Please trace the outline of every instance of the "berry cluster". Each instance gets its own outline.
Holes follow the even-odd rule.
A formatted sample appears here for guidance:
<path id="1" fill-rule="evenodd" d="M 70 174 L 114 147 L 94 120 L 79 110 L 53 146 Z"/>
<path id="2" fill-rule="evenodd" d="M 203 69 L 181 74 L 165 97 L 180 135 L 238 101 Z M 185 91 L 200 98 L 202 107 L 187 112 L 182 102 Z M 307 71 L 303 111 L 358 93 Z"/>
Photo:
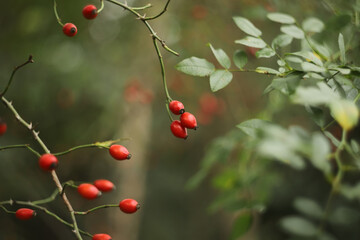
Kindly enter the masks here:
<path id="1" fill-rule="evenodd" d="M 87 19 L 91 20 L 96 18 L 99 12 L 95 5 L 87 5 L 83 8 L 82 12 L 83 16 Z M 77 28 L 75 24 L 71 23 L 65 23 L 67 24 L 63 24 L 63 31 L 66 36 L 72 37 L 76 35 L 77 33 Z"/>
<path id="2" fill-rule="evenodd" d="M 91 200 L 95 199 L 101 196 L 103 192 L 109 192 L 115 189 L 115 185 L 111 181 L 104 179 L 98 179 L 91 184 L 89 183 L 83 183 L 76 187 L 79 195 L 86 199 Z M 39 159 L 39 167 L 45 171 L 51 171 L 55 170 L 59 162 L 56 156 L 49 153 L 41 155 Z M 126 160 L 131 158 L 131 155 L 125 146 L 114 144 L 109 147 L 109 152 L 112 157 L 117 160 Z M 133 199 L 125 199 L 120 201 L 118 205 L 119 209 L 123 212 L 129 214 L 135 213 L 140 207 L 139 203 Z M 25 208 L 19 208 L 15 213 L 16 218 L 23 220 L 27 220 L 32 218 L 37 214 L 33 209 Z M 111 236 L 107 234 L 102 233 L 93 235 L 93 240 L 111 240 Z"/>
<path id="3" fill-rule="evenodd" d="M 174 100 L 169 103 L 169 108 L 172 113 L 176 115 L 181 115 L 179 120 L 175 120 L 171 122 L 170 128 L 174 136 L 178 137 L 179 138 L 187 139 L 188 135 L 187 133 L 187 129 L 192 129 L 196 130 L 198 128 L 196 119 L 194 115 L 190 113 L 185 111 L 184 104 L 179 101 Z"/>

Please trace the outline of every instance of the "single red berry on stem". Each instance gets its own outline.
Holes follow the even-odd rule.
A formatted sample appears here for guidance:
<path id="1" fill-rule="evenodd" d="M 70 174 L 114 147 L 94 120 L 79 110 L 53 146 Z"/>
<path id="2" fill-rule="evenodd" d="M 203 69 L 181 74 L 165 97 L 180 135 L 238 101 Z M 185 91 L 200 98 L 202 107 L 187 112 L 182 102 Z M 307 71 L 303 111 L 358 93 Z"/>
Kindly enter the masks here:
<path id="1" fill-rule="evenodd" d="M 183 103 L 182 103 L 179 101 L 174 100 L 169 103 L 169 108 L 173 114 L 174 113 L 175 115 L 179 115 L 184 113 L 185 111 Z"/>
<path id="2" fill-rule="evenodd" d="M 64 34 L 70 37 L 75 36 L 77 33 L 77 27 L 72 23 L 67 23 L 63 26 L 63 30 Z"/>
<path id="3" fill-rule="evenodd" d="M 15 214 L 16 218 L 17 218 L 21 220 L 26 220 L 30 219 L 36 215 L 36 212 L 34 210 L 26 208 L 21 208 L 17 210 Z"/>
<path id="4" fill-rule="evenodd" d="M 45 154 L 43 154 L 39 159 L 39 164 L 40 168 L 41 168 L 46 171 L 50 171 L 54 169 L 58 166 L 58 160 L 54 155 L 47 153 Z"/>
<path id="5" fill-rule="evenodd" d="M 197 126 L 197 122 L 195 116 L 192 114 L 188 112 L 186 112 L 182 114 L 180 118 L 181 124 L 183 127 L 191 129 L 195 129 L 196 131 Z"/>
<path id="6" fill-rule="evenodd" d="M 130 214 L 136 212 L 140 207 L 140 205 L 136 200 L 132 199 L 123 199 L 119 204 L 120 210 L 126 213 Z"/>
<path id="7" fill-rule="evenodd" d="M 177 136 L 175 137 L 186 139 L 188 137 L 187 133 L 187 129 L 180 124 L 182 123 L 178 120 L 175 120 L 171 123 L 170 128 L 174 136 Z"/>
<path id="8" fill-rule="evenodd" d="M 102 194 L 101 193 L 98 188 L 97 189 L 94 185 L 87 183 L 82 183 L 84 184 L 80 184 L 77 189 L 80 195 L 85 198 L 90 200 L 98 197 Z"/>
<path id="9" fill-rule="evenodd" d="M 83 16 L 87 19 L 92 19 L 96 18 L 96 17 L 98 14 L 96 6 L 92 5 L 87 5 L 83 8 L 82 12 Z"/>
<path id="10" fill-rule="evenodd" d="M 117 144 L 113 145 L 109 148 L 110 155 L 115 159 L 118 160 L 122 160 L 129 159 L 131 158 L 131 154 L 129 154 L 129 151 L 125 147 L 121 145 L 115 145 Z"/>
<path id="11" fill-rule="evenodd" d="M 0 136 L 4 135 L 7 129 L 7 124 L 0 119 Z"/>
<path id="12" fill-rule="evenodd" d="M 94 182 L 95 187 L 99 189 L 99 190 L 103 192 L 107 192 L 111 191 L 115 188 L 114 184 L 110 181 L 105 179 L 99 179 L 95 181 Z"/>
<path id="13" fill-rule="evenodd" d="M 107 234 L 95 234 L 94 236 L 93 234 L 92 240 L 112 240 L 111 236 Z"/>

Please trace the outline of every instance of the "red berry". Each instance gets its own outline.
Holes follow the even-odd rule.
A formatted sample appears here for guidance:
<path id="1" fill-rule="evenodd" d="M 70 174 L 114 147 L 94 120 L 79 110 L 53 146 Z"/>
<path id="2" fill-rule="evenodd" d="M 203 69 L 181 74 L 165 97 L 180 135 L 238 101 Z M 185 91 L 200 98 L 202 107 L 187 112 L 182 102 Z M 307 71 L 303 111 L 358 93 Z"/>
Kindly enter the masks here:
<path id="1" fill-rule="evenodd" d="M 3 123 L 0 119 L 0 136 L 4 135 L 7 129 L 7 125 L 4 121 Z"/>
<path id="2" fill-rule="evenodd" d="M 182 138 L 186 139 L 188 137 L 187 133 L 187 129 L 180 124 L 182 123 L 178 120 L 174 120 L 171 124 L 170 128 L 174 136 L 179 137 L 177 138 Z"/>
<path id="3" fill-rule="evenodd" d="M 93 235 L 93 236 L 92 240 L 112 240 L 111 236 L 107 234 L 97 234 Z"/>
<path id="4" fill-rule="evenodd" d="M 98 188 L 97 189 L 94 185 L 87 183 L 82 183 L 84 184 L 80 184 L 77 189 L 80 195 L 85 198 L 90 200 L 98 197 L 102 194 L 101 193 Z"/>
<path id="5" fill-rule="evenodd" d="M 169 108 L 173 114 L 177 115 L 181 114 L 185 112 L 184 107 L 184 105 L 179 101 L 174 100 L 169 103 Z"/>
<path id="6" fill-rule="evenodd" d="M 196 131 L 197 126 L 197 122 L 195 116 L 192 114 L 188 112 L 186 112 L 182 114 L 180 118 L 181 124 L 183 127 L 191 129 L 195 129 Z"/>
<path id="7" fill-rule="evenodd" d="M 58 160 L 54 155 L 47 153 L 45 154 L 43 154 L 39 159 L 39 165 L 42 169 L 46 171 L 50 171 L 56 168 L 58 164 Z"/>
<path id="8" fill-rule="evenodd" d="M 96 6 L 92 5 L 87 5 L 83 8 L 82 12 L 83 16 L 87 19 L 92 19 L 96 18 L 96 17 L 98 14 Z"/>
<path id="9" fill-rule="evenodd" d="M 77 33 L 77 28 L 74 24 L 70 23 L 66 23 L 63 27 L 63 30 L 64 34 L 70 37 L 75 36 Z"/>
<path id="10" fill-rule="evenodd" d="M 15 214 L 18 219 L 22 220 L 26 220 L 30 219 L 36 215 L 36 212 L 34 210 L 26 208 L 21 208 L 17 210 Z"/>
<path id="11" fill-rule="evenodd" d="M 120 210 L 126 213 L 130 214 L 136 212 L 140 207 L 140 205 L 136 200 L 132 199 L 123 199 L 119 204 Z"/>
<path id="12" fill-rule="evenodd" d="M 122 160 L 129 159 L 131 158 L 131 154 L 129 154 L 129 152 L 125 147 L 121 145 L 115 145 L 117 144 L 113 145 L 109 148 L 110 155 L 117 160 Z"/>
<path id="13" fill-rule="evenodd" d="M 103 192 L 107 192 L 111 191 L 115 188 L 114 184 L 110 181 L 105 179 L 99 179 L 95 181 L 94 182 L 95 187 L 99 189 L 99 190 Z"/>

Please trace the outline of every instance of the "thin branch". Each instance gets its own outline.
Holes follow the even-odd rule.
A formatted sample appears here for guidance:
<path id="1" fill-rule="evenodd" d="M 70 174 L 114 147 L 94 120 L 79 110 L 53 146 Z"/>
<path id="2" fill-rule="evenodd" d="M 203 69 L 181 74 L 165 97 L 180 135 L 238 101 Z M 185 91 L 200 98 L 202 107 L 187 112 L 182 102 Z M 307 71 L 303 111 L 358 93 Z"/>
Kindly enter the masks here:
<path id="1" fill-rule="evenodd" d="M 159 17 L 166 12 L 168 6 L 171 0 L 167 0 L 167 2 L 164 7 L 162 11 L 158 14 L 154 16 L 150 17 L 145 17 L 147 18 L 143 19 L 147 21 L 155 19 Z"/>
<path id="2" fill-rule="evenodd" d="M 11 75 L 6 87 L 5 88 L 1 94 L 0 92 L 0 97 L 4 96 L 5 94 L 8 90 L 12 82 L 14 76 L 17 70 L 18 70 L 26 65 L 30 63 L 33 63 L 34 61 L 32 55 L 30 55 L 27 61 L 20 65 L 15 67 Z"/>
<path id="3" fill-rule="evenodd" d="M 19 145 L 10 145 L 2 147 L 0 147 L 0 151 L 2 151 L 7 149 L 20 148 L 26 148 L 36 155 L 38 157 L 42 156 L 39 154 L 41 153 L 39 153 L 35 150 L 30 147 L 29 144 L 23 144 Z"/>
<path id="4" fill-rule="evenodd" d="M 119 205 L 117 204 L 108 204 L 104 205 L 101 205 L 93 208 L 86 211 L 80 212 L 82 211 L 76 211 L 75 214 L 78 215 L 85 215 L 94 211 L 105 208 L 114 207 L 119 207 Z"/>
<path id="5" fill-rule="evenodd" d="M 175 51 L 171 49 L 166 45 L 164 40 L 160 38 L 152 28 L 150 24 L 147 22 L 146 18 L 136 11 L 136 8 L 129 7 L 127 4 L 124 4 L 115 0 L 105 0 L 119 6 L 129 11 L 133 14 L 146 25 L 151 34 L 151 36 L 155 36 L 156 39 L 161 43 L 164 48 L 165 49 L 171 53 L 177 56 L 179 56 L 179 54 Z"/>

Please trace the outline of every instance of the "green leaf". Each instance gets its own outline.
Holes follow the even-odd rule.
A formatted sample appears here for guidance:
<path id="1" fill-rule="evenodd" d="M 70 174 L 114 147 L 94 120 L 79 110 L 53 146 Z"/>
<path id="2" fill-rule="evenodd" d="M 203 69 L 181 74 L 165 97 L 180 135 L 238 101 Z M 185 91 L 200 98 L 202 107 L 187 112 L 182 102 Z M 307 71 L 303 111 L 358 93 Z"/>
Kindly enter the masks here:
<path id="1" fill-rule="evenodd" d="M 287 14 L 279 13 L 269 13 L 268 15 L 267 13 L 267 18 L 271 20 L 272 21 L 284 24 L 292 24 L 296 22 L 294 18 L 291 16 Z"/>
<path id="2" fill-rule="evenodd" d="M 313 72 L 322 73 L 326 71 L 326 68 L 322 67 L 323 66 L 318 66 L 312 63 L 308 62 L 303 62 L 302 64 L 301 62 L 301 66 L 303 70 L 303 71 L 308 72 Z"/>
<path id="3" fill-rule="evenodd" d="M 259 58 L 269 58 L 275 55 L 276 54 L 274 50 L 270 48 L 264 48 L 262 49 L 257 51 L 256 53 L 256 57 Z"/>
<path id="4" fill-rule="evenodd" d="M 347 198 L 351 200 L 356 199 L 360 199 L 360 183 L 357 183 L 357 184 L 353 186 L 346 184 L 341 185 L 340 190 L 341 193 Z"/>
<path id="5" fill-rule="evenodd" d="M 291 44 L 291 43 L 293 39 L 293 37 L 289 35 L 285 34 L 281 34 L 279 35 L 273 40 L 272 45 L 274 49 L 276 46 L 280 47 L 284 47 L 290 44 Z"/>
<path id="6" fill-rule="evenodd" d="M 254 138 L 256 137 L 257 132 L 259 129 L 264 127 L 269 124 L 269 122 L 264 120 L 258 119 L 252 119 L 245 121 L 235 126 L 238 128 L 247 135 Z"/>
<path id="7" fill-rule="evenodd" d="M 326 116 L 323 110 L 319 108 L 307 106 L 305 106 L 306 111 L 310 114 L 311 119 L 321 128 L 325 126 Z"/>
<path id="8" fill-rule="evenodd" d="M 285 77 L 280 77 L 274 78 L 271 84 L 268 88 L 264 93 L 268 93 L 266 92 L 270 90 L 273 89 L 279 90 L 282 93 L 286 95 L 290 95 L 294 93 L 298 86 L 301 80 L 303 75 L 301 73 L 297 72 L 289 74 Z"/>
<path id="9" fill-rule="evenodd" d="M 302 28 L 303 28 L 305 32 L 318 33 L 322 32 L 325 26 L 323 22 L 317 18 L 313 17 L 308 17 L 310 18 L 305 19 L 302 24 Z"/>
<path id="10" fill-rule="evenodd" d="M 244 212 L 236 219 L 233 225 L 230 237 L 230 240 L 234 240 L 238 239 L 247 233 L 250 229 L 252 225 L 252 216 L 251 212 Z"/>
<path id="11" fill-rule="evenodd" d="M 245 51 L 241 50 L 236 50 L 234 53 L 233 58 L 234 64 L 240 69 L 241 69 L 246 65 L 248 61 L 247 54 L 246 55 Z"/>
<path id="12" fill-rule="evenodd" d="M 214 72 L 215 70 L 215 66 L 211 63 L 204 59 L 201 59 L 196 57 L 193 57 L 185 59 L 176 65 L 176 69 L 184 73 L 194 76 L 198 76 L 203 77 L 208 76 Z"/>
<path id="13" fill-rule="evenodd" d="M 305 237 L 311 237 L 315 235 L 317 231 L 317 229 L 313 223 L 308 220 L 298 216 L 290 216 L 282 219 L 280 223 L 283 229 L 292 234 Z"/>
<path id="14" fill-rule="evenodd" d="M 251 47 L 259 48 L 263 48 L 266 47 L 266 43 L 261 39 L 248 36 L 240 40 L 235 40 L 235 43 L 240 44 Z"/>
<path id="15" fill-rule="evenodd" d="M 277 75 L 281 73 L 277 71 L 277 70 L 265 67 L 257 67 L 255 70 L 255 72 L 259 73 L 268 74 L 273 74 Z"/>
<path id="16" fill-rule="evenodd" d="M 233 74 L 230 72 L 226 70 L 217 70 L 211 74 L 210 77 L 210 86 L 212 91 L 215 92 L 227 86 L 231 81 L 233 77 Z"/>
<path id="17" fill-rule="evenodd" d="M 328 137 L 334 145 L 334 146 L 339 147 L 340 143 L 340 142 L 336 137 L 332 135 L 333 134 L 327 131 L 324 132 L 324 133 L 326 137 Z"/>
<path id="18" fill-rule="evenodd" d="M 282 32 L 294 38 L 299 39 L 303 39 L 305 36 L 303 30 L 302 30 L 298 27 L 294 25 L 284 25 L 286 26 L 282 26 L 280 29 Z"/>
<path id="19" fill-rule="evenodd" d="M 209 42 L 209 45 L 215 57 L 222 67 L 229 69 L 231 66 L 231 61 L 227 54 L 221 49 L 214 49 L 212 45 Z"/>
<path id="20" fill-rule="evenodd" d="M 241 30 L 249 35 L 256 37 L 258 37 L 262 35 L 262 32 L 257 28 L 247 19 L 242 17 L 236 16 L 232 18 L 233 19 L 235 23 Z"/>
<path id="21" fill-rule="evenodd" d="M 288 54 L 289 55 L 293 55 L 302 57 L 304 60 L 313 62 L 314 63 L 319 66 L 323 66 L 323 64 L 321 60 L 316 55 L 309 51 L 302 51 L 300 52 L 296 52 Z"/>
<path id="22" fill-rule="evenodd" d="M 344 38 L 342 34 L 340 33 L 338 37 L 338 41 L 340 52 L 340 59 L 343 65 L 344 64 L 346 63 L 346 57 L 345 52 L 346 54 L 345 47 Z"/>
<path id="23" fill-rule="evenodd" d="M 317 168 L 323 172 L 327 174 L 331 172 L 331 166 L 329 161 L 327 158 L 331 151 L 331 147 L 329 142 L 328 139 L 321 134 L 319 133 L 315 133 L 312 137 L 312 141 L 311 146 L 312 144 L 312 152 L 310 160 L 313 165 Z"/>
<path id="24" fill-rule="evenodd" d="M 339 100 L 340 98 L 333 90 L 324 83 L 320 82 L 317 84 L 318 88 L 314 87 L 298 87 L 292 100 L 296 103 L 305 105 L 316 106 L 324 104 L 329 104 L 335 101 L 335 102 Z"/>
<path id="25" fill-rule="evenodd" d="M 356 126 L 358 122 L 359 116 L 359 111 L 356 105 L 353 101 L 342 99 L 343 100 L 335 101 L 331 102 L 330 106 L 331 112 L 332 115 L 342 128 L 347 131 L 350 130 Z"/>
<path id="26" fill-rule="evenodd" d="M 311 199 L 300 197 L 299 197 L 295 199 L 294 203 L 294 207 L 300 212 L 307 215 L 308 216 L 313 217 L 317 219 L 321 219 L 323 216 L 324 212 L 320 205 L 313 200 Z"/>

